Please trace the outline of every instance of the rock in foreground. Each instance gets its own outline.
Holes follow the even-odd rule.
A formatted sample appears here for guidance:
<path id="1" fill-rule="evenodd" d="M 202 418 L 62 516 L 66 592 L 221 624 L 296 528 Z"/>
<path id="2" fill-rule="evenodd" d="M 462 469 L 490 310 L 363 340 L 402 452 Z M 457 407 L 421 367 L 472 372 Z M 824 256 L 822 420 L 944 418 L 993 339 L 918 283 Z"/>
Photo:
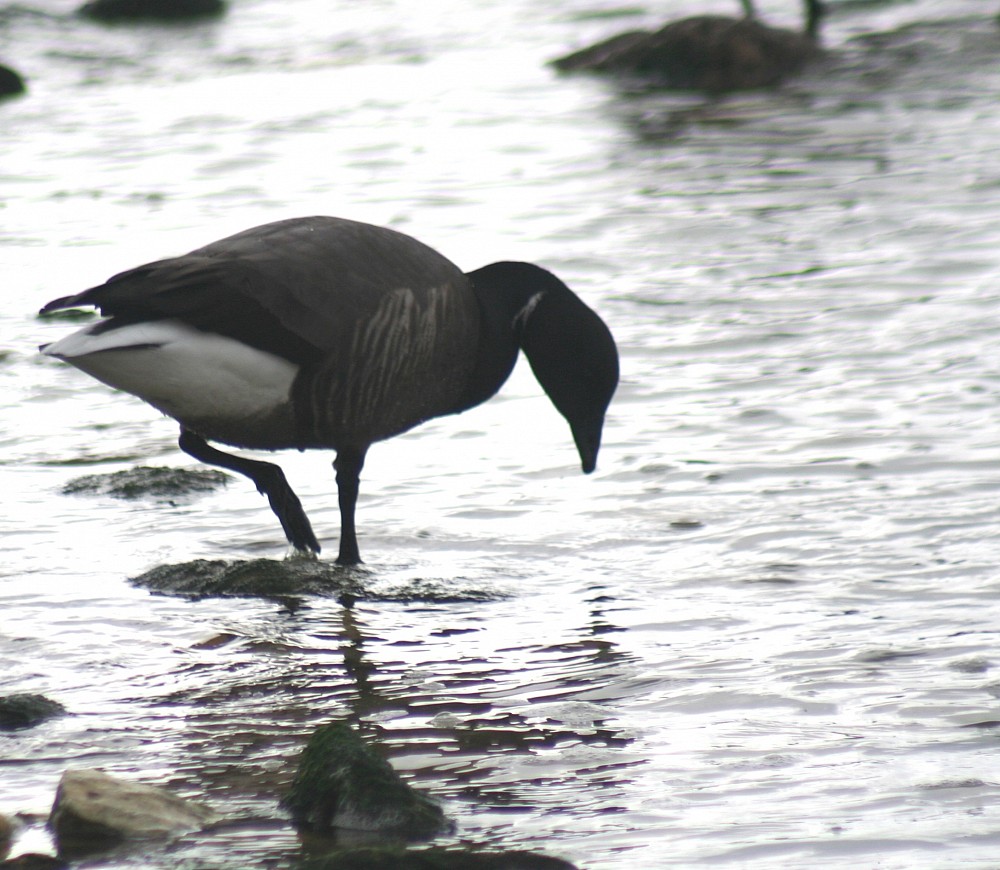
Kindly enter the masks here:
<path id="1" fill-rule="evenodd" d="M 78 848 L 87 843 L 103 843 L 126 839 L 173 836 L 205 828 L 218 820 L 216 813 L 205 805 L 183 799 L 161 788 L 127 782 L 97 770 L 84 769 L 64 772 L 58 788 L 49 821 L 60 843 L 61 850 Z"/>
<path id="2" fill-rule="evenodd" d="M 346 723 L 335 722 L 316 729 L 302 753 L 292 787 L 282 803 L 290 812 L 296 826 L 313 831 L 334 831 L 338 829 L 381 833 L 391 836 L 411 838 L 429 837 L 447 828 L 448 824 L 440 807 L 429 798 L 407 785 L 390 764 L 378 755 Z"/>

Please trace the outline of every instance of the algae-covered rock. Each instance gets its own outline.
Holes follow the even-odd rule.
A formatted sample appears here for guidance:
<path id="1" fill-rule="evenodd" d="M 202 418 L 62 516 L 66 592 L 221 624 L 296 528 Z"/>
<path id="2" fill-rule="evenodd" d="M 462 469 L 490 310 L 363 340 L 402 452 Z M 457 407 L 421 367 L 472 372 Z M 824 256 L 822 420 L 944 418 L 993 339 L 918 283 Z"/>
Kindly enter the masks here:
<path id="1" fill-rule="evenodd" d="M 215 490 L 229 482 L 230 476 L 219 470 L 194 468 L 140 466 L 113 473 L 85 475 L 69 481 L 63 488 L 62 492 L 69 495 L 94 494 L 129 500 L 142 498 L 169 499 Z"/>
<path id="2" fill-rule="evenodd" d="M 16 693 L 0 697 L 0 730 L 13 730 L 32 727 L 46 720 L 64 713 L 65 709 L 62 705 L 40 694 L 24 693 Z"/>
<path id="3" fill-rule="evenodd" d="M 476 582 L 459 577 L 446 579 L 424 578 L 412 578 L 404 583 L 382 588 L 369 595 L 369 599 L 394 601 L 406 603 L 444 603 L 485 602 L 501 600 L 506 597 L 503 593 Z"/>
<path id="4" fill-rule="evenodd" d="M 218 820 L 216 813 L 206 805 L 183 799 L 161 788 L 124 781 L 97 770 L 65 771 L 58 787 L 49 822 L 59 841 L 61 850 L 77 848 L 83 843 L 113 842 L 125 839 L 172 836 L 202 829 Z"/>
<path id="5" fill-rule="evenodd" d="M 428 837 L 447 828 L 448 824 L 440 807 L 429 798 L 407 785 L 386 760 L 377 755 L 346 723 L 336 722 L 316 728 L 301 756 L 293 783 L 282 803 L 290 812 L 296 826 L 312 831 L 329 831 L 341 829 L 382 833 L 410 838 Z"/>
<path id="6" fill-rule="evenodd" d="M 362 591 L 355 573 L 338 566 L 313 559 L 295 558 L 283 560 L 259 559 L 246 561 L 198 560 L 171 565 L 158 566 L 130 580 L 132 584 L 154 592 L 192 597 L 247 597 L 280 598 L 303 595 L 358 596 Z"/>
<path id="7" fill-rule="evenodd" d="M 198 560 L 158 566 L 130 579 L 131 584 L 159 594 L 196 598 L 213 597 L 253 597 L 279 599 L 310 595 L 334 597 L 350 600 L 359 599 L 385 601 L 450 603 L 495 601 L 504 597 L 503 593 L 461 578 L 435 580 L 418 578 L 388 587 L 384 585 L 369 587 L 364 584 L 371 577 L 370 573 L 356 567 L 346 567 L 308 557 L 293 557 L 282 560 L 265 559 L 243 560 Z"/>

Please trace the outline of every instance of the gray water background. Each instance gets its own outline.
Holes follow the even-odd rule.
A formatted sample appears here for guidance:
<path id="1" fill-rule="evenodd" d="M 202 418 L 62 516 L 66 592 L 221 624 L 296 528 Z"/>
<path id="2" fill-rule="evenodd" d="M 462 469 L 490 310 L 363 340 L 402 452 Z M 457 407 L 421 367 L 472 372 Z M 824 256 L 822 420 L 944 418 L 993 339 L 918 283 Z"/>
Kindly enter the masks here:
<path id="1" fill-rule="evenodd" d="M 837 4 L 824 34 L 835 58 L 782 90 L 710 101 L 693 95 L 625 95 L 605 81 L 555 76 L 544 61 L 607 34 L 693 11 L 680 0 L 624 8 L 596 0 L 330 3 L 319 0 L 239 0 L 223 20 L 194 27 L 99 27 L 73 18 L 74 0 L 0 6 L 0 58 L 30 77 L 29 96 L 0 106 L 0 693 L 44 692 L 73 714 L 28 731 L 0 734 L 0 812 L 45 812 L 65 768 L 90 765 L 202 799 L 245 824 L 221 836 L 107 861 L 123 867 L 285 866 L 301 847 L 274 803 L 302 742 L 315 725 L 349 714 L 379 726 L 395 767 L 443 802 L 459 829 L 441 841 L 544 850 L 596 870 L 643 867 L 995 867 L 1000 865 L 1000 509 L 1000 36 L 992 3 L 966 0 Z M 462 416 L 438 420 L 370 451 L 358 515 L 368 583 L 378 591 L 425 581 L 439 588 L 492 593 L 490 602 L 362 602 L 349 612 L 333 601 L 175 600 L 132 588 L 126 579 L 156 565 L 206 558 L 282 557 L 285 542 L 265 503 L 246 482 L 171 504 L 61 495 L 76 475 L 191 462 L 176 449 L 174 423 L 34 350 L 72 327 L 34 319 L 39 305 L 122 270 L 272 219 L 333 213 L 409 231 L 469 270 L 496 259 L 534 260 L 554 270 L 608 320 L 621 346 L 623 374 L 596 474 L 580 476 L 567 429 L 522 364 L 498 398 Z M 327 551 L 335 551 L 337 516 L 331 455 L 281 456 Z M 797 3 L 762 3 L 771 22 L 796 25 Z M 37 829 L 22 848 L 48 846 Z M 360 655 L 370 674 L 344 667 Z"/>

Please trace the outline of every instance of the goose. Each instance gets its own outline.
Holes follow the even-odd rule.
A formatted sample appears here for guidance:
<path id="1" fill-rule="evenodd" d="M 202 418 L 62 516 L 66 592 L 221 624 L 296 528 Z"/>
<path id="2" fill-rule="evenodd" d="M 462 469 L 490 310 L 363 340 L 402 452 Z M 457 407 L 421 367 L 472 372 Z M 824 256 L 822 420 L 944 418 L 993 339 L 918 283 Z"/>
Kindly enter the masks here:
<path id="1" fill-rule="evenodd" d="M 112 387 L 135 395 L 180 424 L 179 448 L 197 460 L 246 475 L 267 498 L 292 548 L 314 556 L 322 551 L 299 500 L 278 465 L 224 452 L 208 442 L 252 450 L 329 449 L 336 451 L 334 465 L 341 522 L 338 565 L 361 563 L 354 520 L 360 475 L 370 444 L 402 433 L 431 418 L 463 412 L 491 398 L 506 381 L 522 349 L 545 393 L 569 424 L 584 474 L 595 469 L 606 411 L 618 384 L 618 353 L 612 334 L 602 319 L 550 271 L 524 262 L 497 262 L 466 273 L 435 250 L 396 230 L 336 217 L 314 216 L 277 221 L 248 229 L 178 257 L 160 260 L 114 275 L 104 284 L 46 303 L 41 314 L 83 306 L 97 307 L 103 318 L 39 349 Z"/>
<path id="2" fill-rule="evenodd" d="M 804 0 L 805 22 L 802 32 L 767 26 L 759 21 L 752 0 L 741 0 L 744 14 L 741 18 L 713 15 L 698 15 L 669 23 L 656 31 L 629 31 L 552 61 L 552 65 L 559 71 L 591 71 L 641 79 L 666 88 L 699 90 L 715 93 L 773 86 L 802 67 L 819 52 L 819 23 L 826 11 L 820 0 Z"/>

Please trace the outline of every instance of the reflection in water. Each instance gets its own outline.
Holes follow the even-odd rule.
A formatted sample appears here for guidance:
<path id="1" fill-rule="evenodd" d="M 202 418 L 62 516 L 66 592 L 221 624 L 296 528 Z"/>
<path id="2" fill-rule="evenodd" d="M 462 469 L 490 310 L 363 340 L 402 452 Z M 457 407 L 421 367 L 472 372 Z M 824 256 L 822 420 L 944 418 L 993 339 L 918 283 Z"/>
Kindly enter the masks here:
<path id="1" fill-rule="evenodd" d="M 632 764 L 617 754 L 634 740 L 606 705 L 628 693 L 635 660 L 608 637 L 621 629 L 609 620 L 616 603 L 605 586 L 590 589 L 589 617 L 558 644 L 516 641 L 493 649 L 483 641 L 476 654 L 453 657 L 455 639 L 490 633 L 480 608 L 514 606 L 512 600 L 458 604 L 454 601 L 366 601 L 349 594 L 335 600 L 290 598 L 276 610 L 272 604 L 249 626 L 233 627 L 194 642 L 150 687 L 150 696 L 129 701 L 131 726 L 160 735 L 136 773 L 150 764 L 170 770 L 170 784 L 181 793 L 201 794 L 228 807 L 226 824 L 203 842 L 192 836 L 187 847 L 202 855 L 213 849 L 243 848 L 254 830 L 272 840 L 273 855 L 295 853 L 292 832 L 274 828 L 282 814 L 276 803 L 291 781 L 299 750 L 313 728 L 332 719 L 345 719 L 376 740 L 407 778 L 445 802 L 446 812 L 462 806 L 464 815 L 519 809 L 534 814 L 559 797 L 568 780 L 595 781 L 603 789 L 624 790 Z M 330 844 L 323 838 L 309 838 L 302 847 L 312 855 Z M 558 759 L 559 772 L 528 773 L 540 763 L 547 768 Z M 563 759 L 582 752 L 577 768 L 565 769 Z"/>

